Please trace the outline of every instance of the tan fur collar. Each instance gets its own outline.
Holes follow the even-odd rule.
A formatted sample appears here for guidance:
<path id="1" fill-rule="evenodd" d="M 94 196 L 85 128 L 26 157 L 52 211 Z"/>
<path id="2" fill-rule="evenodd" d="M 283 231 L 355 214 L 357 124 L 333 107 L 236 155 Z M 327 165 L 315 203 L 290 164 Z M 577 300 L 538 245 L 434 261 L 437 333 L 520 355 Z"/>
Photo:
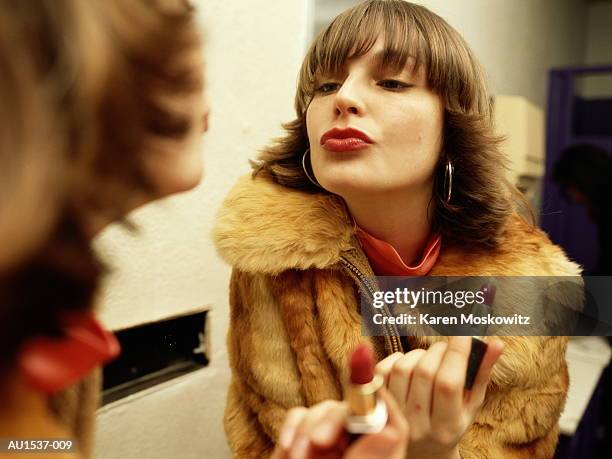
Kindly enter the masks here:
<path id="1" fill-rule="evenodd" d="M 288 269 L 326 268 L 337 263 L 342 251 L 351 249 L 351 241 L 354 231 L 351 220 L 341 199 L 334 195 L 306 193 L 280 186 L 263 177 L 253 178 L 249 175 L 241 178 L 228 195 L 219 212 L 213 235 L 220 256 L 231 265 L 246 272 L 259 272 L 276 274 Z"/>
<path id="2" fill-rule="evenodd" d="M 337 264 L 343 252 L 352 250 L 356 247 L 355 227 L 341 198 L 333 195 L 306 193 L 278 185 L 264 177 L 253 178 L 249 175 L 241 178 L 228 195 L 219 212 L 213 235 L 220 256 L 231 265 L 243 271 L 276 274 L 289 269 L 328 268 Z M 560 249 L 551 243 L 543 231 L 531 228 L 517 216 L 508 221 L 503 234 L 503 243 L 498 251 L 474 253 L 469 250 L 445 247 L 443 242 L 440 257 L 431 275 L 580 275 L 580 267 L 568 260 Z"/>

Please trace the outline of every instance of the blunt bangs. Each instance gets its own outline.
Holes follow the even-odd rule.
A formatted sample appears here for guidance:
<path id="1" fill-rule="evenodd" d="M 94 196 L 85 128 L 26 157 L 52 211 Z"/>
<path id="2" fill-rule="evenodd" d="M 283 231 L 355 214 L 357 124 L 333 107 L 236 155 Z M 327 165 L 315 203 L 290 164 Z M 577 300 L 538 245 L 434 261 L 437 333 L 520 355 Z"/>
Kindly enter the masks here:
<path id="1" fill-rule="evenodd" d="M 321 34 L 313 44 L 306 67 L 312 80 L 316 74 L 332 75 L 341 72 L 347 61 L 353 58 L 359 57 L 369 52 L 380 36 L 384 38 L 384 47 L 380 64 L 384 67 L 399 70 L 404 68 L 410 56 L 419 64 L 426 55 L 426 42 L 418 26 L 416 19 L 407 8 L 397 7 L 402 1 L 385 2 L 364 3 L 339 16 L 334 20 L 325 32 Z M 427 66 L 427 61 L 423 62 Z"/>

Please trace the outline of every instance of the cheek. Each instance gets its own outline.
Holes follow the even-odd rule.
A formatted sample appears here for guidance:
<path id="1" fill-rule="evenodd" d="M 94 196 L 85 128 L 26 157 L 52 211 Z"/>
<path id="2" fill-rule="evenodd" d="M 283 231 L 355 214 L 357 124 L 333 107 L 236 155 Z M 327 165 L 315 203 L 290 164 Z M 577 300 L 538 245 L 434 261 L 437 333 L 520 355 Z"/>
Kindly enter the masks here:
<path id="1" fill-rule="evenodd" d="M 320 108 L 318 103 L 313 101 L 308 107 L 306 113 L 306 126 L 308 139 L 311 146 L 316 145 L 316 141 L 317 133 L 319 129 L 320 117 Z"/>
<path id="2" fill-rule="evenodd" d="M 432 155 L 437 158 L 442 146 L 443 114 L 438 104 L 434 104 L 424 101 L 423 103 L 417 104 L 404 108 L 403 112 L 396 117 L 395 131 L 398 143 L 415 148 L 423 154 Z"/>
<path id="3" fill-rule="evenodd" d="M 145 173 L 148 178 L 153 189 L 152 190 L 156 197 L 162 197 L 189 190 L 198 185 L 203 177 L 203 166 L 202 137 L 199 124 L 197 130 L 193 129 L 184 139 L 174 141 L 153 140 L 151 152 L 145 156 Z M 160 143 L 155 145 L 156 141 Z"/>

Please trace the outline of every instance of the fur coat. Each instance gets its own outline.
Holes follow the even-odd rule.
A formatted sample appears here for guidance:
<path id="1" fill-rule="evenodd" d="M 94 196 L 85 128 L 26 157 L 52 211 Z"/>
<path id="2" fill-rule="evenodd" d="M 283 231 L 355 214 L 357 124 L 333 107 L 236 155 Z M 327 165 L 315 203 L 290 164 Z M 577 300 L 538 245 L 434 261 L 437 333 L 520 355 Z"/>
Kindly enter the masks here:
<path id="1" fill-rule="evenodd" d="M 233 267 L 230 288 L 230 324 L 228 346 L 232 376 L 225 413 L 225 428 L 230 446 L 236 457 L 266 458 L 273 449 L 287 409 L 297 406 L 310 406 L 326 399 L 342 399 L 342 381 L 347 377 L 347 355 L 360 341 L 373 341 L 379 360 L 396 349 L 391 341 L 362 336 L 359 311 L 359 282 L 343 261 L 349 260 L 363 272 L 373 274 L 355 236 L 355 228 L 342 200 L 333 195 L 305 193 L 277 185 L 264 176 L 241 178 L 220 209 L 213 235 L 220 256 Z M 565 404 L 568 386 L 568 372 L 565 359 L 567 337 L 504 337 L 505 351 L 495 367 L 482 409 L 459 445 L 464 458 L 552 458 L 558 439 L 558 421 Z M 568 260 L 560 248 L 552 244 L 545 234 L 516 218 L 510 218 L 503 232 L 503 242 L 497 251 L 481 252 L 443 247 L 431 274 L 439 276 L 580 276 L 580 267 Z M 427 347 L 440 337 L 409 337 L 410 349 Z"/>

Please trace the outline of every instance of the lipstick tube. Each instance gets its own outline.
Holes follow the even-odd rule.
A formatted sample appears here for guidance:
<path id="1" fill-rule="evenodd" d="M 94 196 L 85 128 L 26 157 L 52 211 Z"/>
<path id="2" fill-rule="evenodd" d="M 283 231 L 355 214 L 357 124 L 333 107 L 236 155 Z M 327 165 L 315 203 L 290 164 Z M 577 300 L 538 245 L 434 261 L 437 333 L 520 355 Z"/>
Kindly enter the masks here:
<path id="1" fill-rule="evenodd" d="M 359 345 L 352 354 L 350 364 L 351 370 L 350 381 L 345 387 L 344 397 L 349 407 L 349 415 L 346 422 L 346 430 L 352 434 L 369 434 L 381 432 L 387 423 L 388 415 L 385 403 L 377 393 L 383 385 L 384 379 L 379 375 L 374 375 L 374 360 L 371 348 L 365 345 Z"/>
<path id="2" fill-rule="evenodd" d="M 468 360 L 468 364 L 466 374 L 465 389 L 472 389 L 477 374 L 485 354 L 488 346 L 483 337 L 481 336 L 471 336 L 471 348 Z"/>
<path id="3" fill-rule="evenodd" d="M 468 360 L 468 365 L 466 374 L 465 389 L 472 389 L 477 374 L 485 354 L 488 346 L 484 338 L 487 332 L 488 326 L 480 326 L 480 335 L 472 336 L 471 348 Z M 493 303 L 496 291 L 495 285 L 491 284 L 485 284 L 480 289 L 484 294 L 485 301 L 483 305 L 475 304 L 473 305 L 471 313 L 480 316 L 484 316 L 489 313 L 489 308 L 491 308 Z"/>

